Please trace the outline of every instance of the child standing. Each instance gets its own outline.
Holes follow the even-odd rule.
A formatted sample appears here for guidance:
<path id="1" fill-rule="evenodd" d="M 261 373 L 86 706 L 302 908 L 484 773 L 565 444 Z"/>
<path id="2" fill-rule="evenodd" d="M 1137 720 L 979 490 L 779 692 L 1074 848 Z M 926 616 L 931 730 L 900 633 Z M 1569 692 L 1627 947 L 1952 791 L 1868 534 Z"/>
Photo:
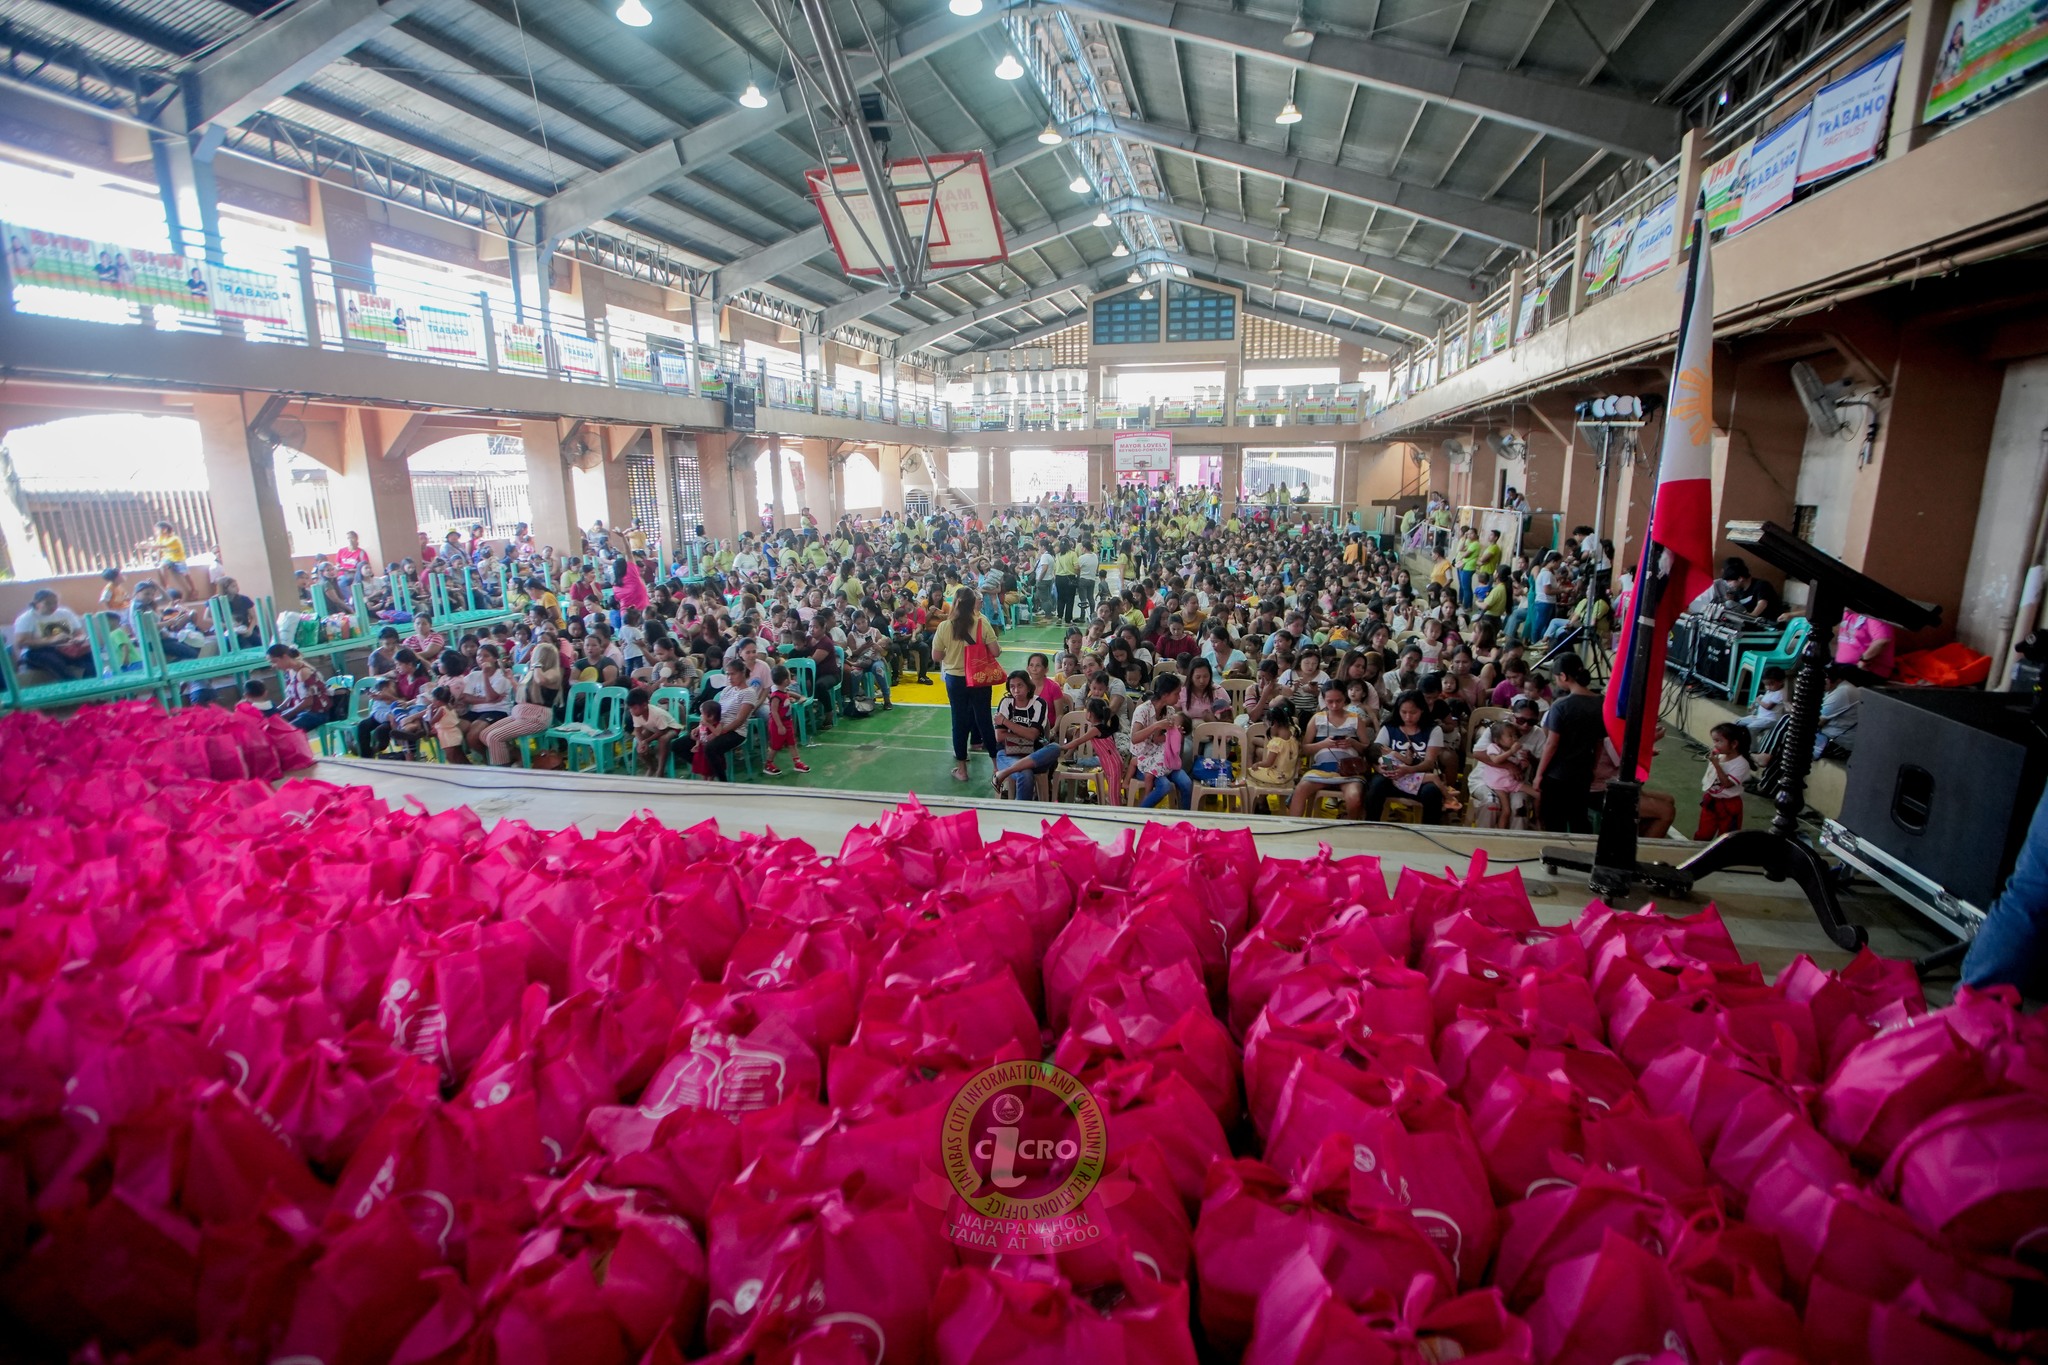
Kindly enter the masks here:
<path id="1" fill-rule="evenodd" d="M 798 738 L 795 723 L 796 708 L 806 704 L 806 700 L 791 687 L 792 675 L 786 667 L 777 666 L 772 672 L 773 687 L 766 702 L 766 719 L 769 753 L 762 772 L 769 776 L 779 776 L 783 773 L 776 761 L 776 754 L 784 750 L 789 751 L 791 767 L 798 773 L 809 773 L 809 769 L 798 753 Z"/>
<path id="2" fill-rule="evenodd" d="M 1711 745 L 1704 777 L 1700 820 L 1693 838 L 1704 841 L 1741 829 L 1743 822 L 1743 783 L 1751 774 L 1749 730 L 1737 723 L 1727 722 L 1715 726 L 1710 733 Z"/>

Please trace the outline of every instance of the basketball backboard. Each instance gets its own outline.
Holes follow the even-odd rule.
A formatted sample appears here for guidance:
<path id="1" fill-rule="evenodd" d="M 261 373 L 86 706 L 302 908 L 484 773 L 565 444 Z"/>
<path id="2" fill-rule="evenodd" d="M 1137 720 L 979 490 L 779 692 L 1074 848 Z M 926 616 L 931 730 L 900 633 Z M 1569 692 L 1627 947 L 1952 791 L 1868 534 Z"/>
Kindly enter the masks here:
<path id="1" fill-rule="evenodd" d="M 933 272 L 971 268 L 1006 260 L 1007 253 L 985 159 L 978 151 L 893 162 L 889 167 L 890 183 L 907 234 L 921 248 L 925 270 Z M 851 163 L 806 172 L 807 183 L 843 268 L 850 276 L 879 277 L 885 275 L 885 246 L 874 203 L 858 167 Z"/>

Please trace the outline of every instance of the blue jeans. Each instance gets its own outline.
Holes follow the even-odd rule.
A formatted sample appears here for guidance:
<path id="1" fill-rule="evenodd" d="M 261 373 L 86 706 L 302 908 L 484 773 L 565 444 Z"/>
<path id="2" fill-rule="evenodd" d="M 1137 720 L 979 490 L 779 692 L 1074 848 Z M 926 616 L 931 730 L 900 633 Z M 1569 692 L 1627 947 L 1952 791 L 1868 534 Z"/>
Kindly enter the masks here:
<path id="1" fill-rule="evenodd" d="M 1185 769 L 1174 769 L 1157 775 L 1149 792 L 1140 803 L 1141 807 L 1151 808 L 1172 792 L 1179 793 L 1176 808 L 1185 810 L 1191 807 L 1193 784 L 1192 778 Z"/>
<path id="2" fill-rule="evenodd" d="M 2035 810 L 2013 872 L 1971 944 L 1962 968 L 1962 984 L 1977 988 L 1998 984 L 2013 984 L 2026 996 L 2039 998 L 2048 979 L 2042 959 L 2044 936 L 2048 936 L 2048 793 Z"/>
<path id="3" fill-rule="evenodd" d="M 1555 614 L 1555 605 L 1548 602 L 1536 601 L 1529 604 L 1526 630 L 1528 640 L 1534 642 L 1543 639 L 1549 625 Z"/>
<path id="4" fill-rule="evenodd" d="M 1455 570 L 1459 587 L 1460 605 L 1469 608 L 1474 605 L 1473 583 L 1476 572 L 1461 567 Z"/>
<path id="5" fill-rule="evenodd" d="M 1055 742 L 1041 746 L 1023 759 L 1007 759 L 1006 762 L 1021 762 L 1029 764 L 1028 768 L 1019 770 L 1010 778 L 1016 800 L 1025 801 L 1034 799 L 1036 794 L 1035 780 L 1038 774 L 1051 768 L 1060 756 L 1060 745 Z"/>
<path id="6" fill-rule="evenodd" d="M 990 700 L 991 689 L 987 687 L 969 687 L 964 676 L 948 673 L 943 675 L 951 718 L 952 747 L 956 761 L 963 764 L 967 761 L 969 740 L 977 741 L 996 762 L 1001 763 L 1000 750 L 994 732 Z"/>

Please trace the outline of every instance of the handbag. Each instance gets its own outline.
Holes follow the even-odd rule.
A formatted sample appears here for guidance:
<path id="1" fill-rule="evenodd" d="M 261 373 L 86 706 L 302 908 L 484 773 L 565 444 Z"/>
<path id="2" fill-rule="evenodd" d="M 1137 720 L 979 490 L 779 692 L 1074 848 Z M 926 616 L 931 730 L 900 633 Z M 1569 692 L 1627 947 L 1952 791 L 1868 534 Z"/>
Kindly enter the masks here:
<path id="1" fill-rule="evenodd" d="M 983 688 L 1001 685 L 1007 678 L 996 651 L 985 642 L 985 627 L 977 617 L 974 638 L 965 648 L 963 659 L 963 669 L 967 686 Z"/>

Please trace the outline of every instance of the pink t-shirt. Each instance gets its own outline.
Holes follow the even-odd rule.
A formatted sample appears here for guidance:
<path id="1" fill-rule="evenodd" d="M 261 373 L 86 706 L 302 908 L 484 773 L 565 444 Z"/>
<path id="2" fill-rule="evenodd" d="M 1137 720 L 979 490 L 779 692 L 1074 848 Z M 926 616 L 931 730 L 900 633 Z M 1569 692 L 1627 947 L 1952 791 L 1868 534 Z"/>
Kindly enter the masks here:
<path id="1" fill-rule="evenodd" d="M 1835 659 L 1836 663 L 1855 664 L 1882 678 L 1890 678 L 1894 672 L 1894 648 L 1895 630 L 1889 623 L 1854 612 L 1844 614 L 1837 640 Z M 1872 644 L 1880 642 L 1882 647 L 1868 663 L 1859 663 Z"/>

